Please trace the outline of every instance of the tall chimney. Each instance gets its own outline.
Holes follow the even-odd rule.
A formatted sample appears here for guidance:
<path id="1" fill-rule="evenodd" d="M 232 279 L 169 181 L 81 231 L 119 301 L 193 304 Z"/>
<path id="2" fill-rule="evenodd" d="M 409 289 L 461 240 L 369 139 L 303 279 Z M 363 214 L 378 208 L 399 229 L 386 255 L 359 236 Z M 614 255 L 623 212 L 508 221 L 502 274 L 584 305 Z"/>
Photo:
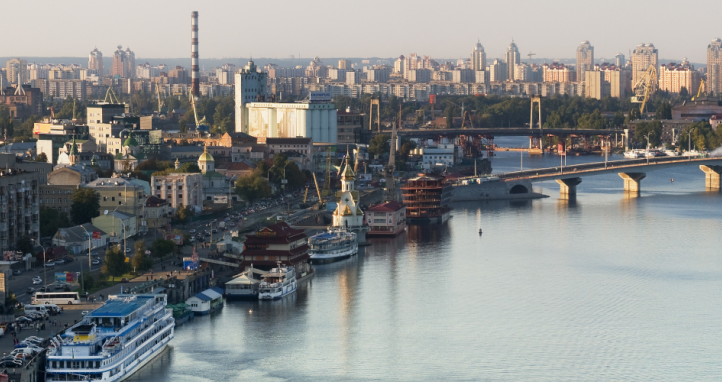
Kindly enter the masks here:
<path id="1" fill-rule="evenodd" d="M 191 23 L 192 24 L 191 31 L 191 46 L 192 44 L 191 59 L 192 59 L 191 66 L 192 93 L 194 97 L 199 97 L 200 94 L 199 83 L 200 78 L 199 73 L 198 57 L 199 53 L 198 48 L 198 11 L 193 11 L 191 15 L 192 18 Z"/>

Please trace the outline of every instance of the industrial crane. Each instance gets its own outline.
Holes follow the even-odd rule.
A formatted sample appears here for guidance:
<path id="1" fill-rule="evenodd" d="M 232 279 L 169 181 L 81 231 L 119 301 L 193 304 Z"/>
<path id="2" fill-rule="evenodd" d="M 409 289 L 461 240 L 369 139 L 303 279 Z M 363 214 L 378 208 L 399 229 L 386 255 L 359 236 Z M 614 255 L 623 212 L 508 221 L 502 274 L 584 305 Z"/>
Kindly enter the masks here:
<path id="1" fill-rule="evenodd" d="M 701 79 L 698 91 L 695 97 L 692 98 L 692 100 L 694 100 L 698 98 L 703 94 L 706 94 L 706 85 L 704 79 Z"/>
<path id="2" fill-rule="evenodd" d="M 322 207 L 323 205 L 323 200 L 322 198 L 320 189 L 318 185 L 317 179 L 315 173 L 312 173 L 317 193 L 319 199 L 319 203 Z"/>
<path id="3" fill-rule="evenodd" d="M 195 101 L 193 95 L 189 93 L 191 105 L 193 109 L 195 121 L 196 123 L 196 131 L 201 130 L 209 130 L 208 126 L 202 125 L 207 122 L 204 115 L 201 120 L 198 119 L 197 110 L 196 111 Z"/>
<path id="4" fill-rule="evenodd" d="M 537 54 L 535 53 L 530 52 L 530 53 L 527 54 L 527 55 L 529 58 L 529 64 L 531 64 L 532 60 L 532 56 Z"/>
<path id="5" fill-rule="evenodd" d="M 389 162 L 384 168 L 384 172 L 386 183 L 386 192 L 384 196 L 386 201 L 396 201 L 395 179 L 394 176 L 395 166 L 396 144 L 398 138 L 397 133 L 396 124 L 392 124 L 392 133 L 391 138 Z M 398 122 L 400 127 L 401 122 L 402 110 L 400 104 L 399 109 L 399 118 Z"/>
<path id="6" fill-rule="evenodd" d="M 644 114 L 645 107 L 651 95 L 656 89 L 658 85 L 656 69 L 654 65 L 650 65 L 644 74 L 637 81 L 634 87 L 635 96 L 630 98 L 632 103 L 641 103 L 640 110 L 640 114 Z"/>
<path id="7" fill-rule="evenodd" d="M 114 92 L 112 88 L 112 86 L 109 86 L 105 97 L 104 102 L 109 103 L 121 104 Z"/>
<path id="8" fill-rule="evenodd" d="M 163 103 L 159 90 L 159 84 L 156 83 L 156 87 L 155 85 L 157 98 L 158 106 L 158 114 L 160 117 L 162 110 Z"/>

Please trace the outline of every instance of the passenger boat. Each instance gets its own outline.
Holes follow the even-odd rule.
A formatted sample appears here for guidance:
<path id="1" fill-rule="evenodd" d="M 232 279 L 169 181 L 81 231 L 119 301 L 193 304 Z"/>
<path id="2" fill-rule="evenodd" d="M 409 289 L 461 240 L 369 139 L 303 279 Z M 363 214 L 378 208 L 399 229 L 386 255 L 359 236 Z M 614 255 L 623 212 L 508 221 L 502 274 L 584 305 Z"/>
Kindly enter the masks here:
<path id="1" fill-rule="evenodd" d="M 357 233 L 347 231 L 340 228 L 330 228 L 327 232 L 320 233 L 309 238 L 308 242 L 309 248 L 308 252 L 313 264 L 329 263 L 350 257 L 358 253 Z"/>
<path id="2" fill-rule="evenodd" d="M 104 305 L 88 314 L 79 322 L 52 339 L 46 356 L 46 381 L 121 381 L 131 376 L 164 350 L 168 343 L 173 339 L 175 323 L 171 309 L 167 309 L 166 295 L 162 294 L 111 295 Z"/>
<path id="3" fill-rule="evenodd" d="M 640 150 L 634 149 L 636 150 L 630 150 L 625 152 L 624 155 L 625 158 L 635 159 L 640 158 L 644 158 L 645 154 L 644 150 Z"/>
<path id="4" fill-rule="evenodd" d="M 259 291 L 258 296 L 259 300 L 268 300 L 279 299 L 295 292 L 297 288 L 297 281 L 295 275 L 294 267 L 283 267 L 279 266 L 271 269 L 272 270 L 263 275 L 261 283 L 259 285 Z"/>
<path id="5" fill-rule="evenodd" d="M 692 150 L 690 151 L 686 151 L 682 153 L 682 156 L 687 157 L 699 157 L 703 154 L 696 150 Z"/>
<path id="6" fill-rule="evenodd" d="M 674 157 L 679 155 L 675 150 L 665 149 L 662 152 L 667 156 Z"/>

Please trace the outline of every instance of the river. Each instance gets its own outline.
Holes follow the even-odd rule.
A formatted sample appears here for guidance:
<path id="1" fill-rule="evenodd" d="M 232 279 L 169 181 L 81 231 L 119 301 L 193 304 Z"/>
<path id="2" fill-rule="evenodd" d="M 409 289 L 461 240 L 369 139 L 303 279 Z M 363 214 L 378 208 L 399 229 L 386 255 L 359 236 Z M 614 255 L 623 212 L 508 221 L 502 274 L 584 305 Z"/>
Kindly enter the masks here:
<path id="1" fill-rule="evenodd" d="M 584 178 L 575 200 L 560 199 L 556 182 L 535 183 L 535 189 L 551 197 L 535 201 L 454 203 L 453 219 L 441 226 L 414 226 L 395 239 L 376 239 L 355 258 L 317 267 L 316 277 L 300 287 L 295 296 L 276 302 L 229 302 L 221 312 L 179 327 L 169 350 L 128 380 L 138 382 L 203 381 L 430 380 L 551 381 L 568 380 L 607 381 L 611 380 L 698 381 L 722 379 L 722 342 L 720 293 L 722 289 L 722 195 L 705 190 L 703 173 L 695 166 L 649 172 L 638 197 L 626 196 L 617 174 Z M 532 157 L 520 152 L 502 152 L 492 160 L 495 172 L 517 170 L 524 155 L 524 169 L 558 165 L 558 156 Z M 569 164 L 601 160 L 597 157 L 569 157 Z"/>

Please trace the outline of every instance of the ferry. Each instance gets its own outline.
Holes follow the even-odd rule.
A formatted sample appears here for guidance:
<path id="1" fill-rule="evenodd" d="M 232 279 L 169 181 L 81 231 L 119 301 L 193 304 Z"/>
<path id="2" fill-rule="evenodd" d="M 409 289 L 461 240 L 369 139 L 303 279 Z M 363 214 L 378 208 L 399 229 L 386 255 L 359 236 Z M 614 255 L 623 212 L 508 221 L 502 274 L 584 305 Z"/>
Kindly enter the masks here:
<path id="1" fill-rule="evenodd" d="M 88 314 L 79 322 L 50 340 L 46 360 L 46 381 L 104 381 L 112 382 L 125 380 L 139 370 L 162 352 L 174 336 L 175 321 L 171 309 L 167 309 L 167 296 L 163 294 L 123 294 L 110 296 L 104 305 Z"/>
<path id="2" fill-rule="evenodd" d="M 356 233 L 337 228 L 330 228 L 327 232 L 320 233 L 309 238 L 308 242 L 309 248 L 308 252 L 313 264 L 319 264 L 333 262 L 339 260 L 348 258 L 358 253 L 358 246 Z"/>
<path id="3" fill-rule="evenodd" d="M 280 267 L 273 268 L 267 273 L 262 276 L 262 280 L 259 286 L 259 291 L 258 296 L 259 300 L 268 300 L 279 299 L 295 292 L 297 288 L 297 280 L 296 280 L 294 268 L 290 267 Z"/>

